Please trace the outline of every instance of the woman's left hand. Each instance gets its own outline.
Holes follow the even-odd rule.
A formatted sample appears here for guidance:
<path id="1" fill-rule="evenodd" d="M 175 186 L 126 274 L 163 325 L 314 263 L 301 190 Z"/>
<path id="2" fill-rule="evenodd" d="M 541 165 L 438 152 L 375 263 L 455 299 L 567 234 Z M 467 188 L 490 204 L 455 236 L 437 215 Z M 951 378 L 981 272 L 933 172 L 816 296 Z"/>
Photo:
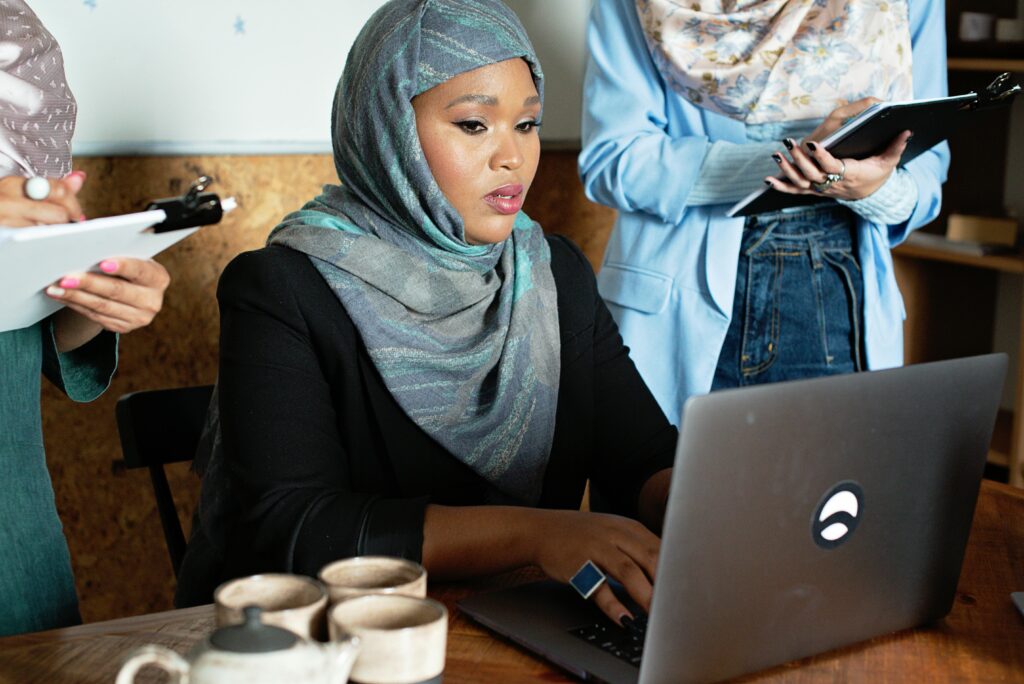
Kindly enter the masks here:
<path id="1" fill-rule="evenodd" d="M 164 293 L 170 282 L 170 276 L 164 267 L 151 259 L 114 258 L 103 261 L 100 265 L 101 273 L 79 273 L 66 276 L 46 290 L 47 294 L 83 317 L 107 330 L 119 333 L 125 333 L 148 325 L 162 308 Z"/>
<path id="2" fill-rule="evenodd" d="M 774 189 L 788 194 L 809 195 L 819 195 L 846 200 L 858 200 L 869 196 L 884 184 L 898 164 L 912 133 L 905 130 L 893 140 L 885 151 L 878 155 L 860 160 L 835 158 L 819 144 L 813 141 L 807 141 L 800 145 L 788 139 L 787 146 L 791 155 L 791 159 L 780 153 L 773 155 L 784 175 L 782 179 L 766 177 L 766 183 Z M 827 173 L 840 178 L 829 183 Z"/>

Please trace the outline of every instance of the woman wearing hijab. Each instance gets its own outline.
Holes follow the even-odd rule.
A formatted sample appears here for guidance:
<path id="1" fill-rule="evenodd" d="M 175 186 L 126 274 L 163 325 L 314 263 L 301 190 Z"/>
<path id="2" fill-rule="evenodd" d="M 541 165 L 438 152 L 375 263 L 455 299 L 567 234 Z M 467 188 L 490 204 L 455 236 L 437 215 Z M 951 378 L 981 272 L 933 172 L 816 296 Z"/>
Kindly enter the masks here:
<path id="1" fill-rule="evenodd" d="M 43 450 L 40 409 L 41 371 L 74 401 L 91 401 L 107 388 L 117 363 L 117 335 L 147 325 L 159 310 L 170 276 L 154 261 L 111 258 L 99 264 L 103 272 L 70 274 L 47 290 L 47 294 L 67 307 L 34 326 L 0 333 L 0 593 L 0 636 L 54 628 L 80 622 L 73 574 Z M 0 8 L 0 160 L 0 226 L 12 228 L 73 221 L 85 218 L 75 196 L 85 180 L 84 172 L 71 172 L 71 141 L 77 107 L 65 79 L 62 55 L 56 42 L 24 1 L 8 0 Z"/>
<path id="2" fill-rule="evenodd" d="M 270 235 L 268 247 L 236 257 L 220 280 L 221 340 L 216 447 L 206 467 L 198 522 L 179 577 L 179 606 L 208 601 L 218 581 L 265 570 L 315 574 L 324 564 L 342 557 L 381 554 L 420 560 L 434 579 L 478 576 L 532 564 L 566 582 L 588 561 L 622 581 L 641 606 L 649 602 L 659 539 L 635 517 L 657 530 L 663 510 L 676 435 L 635 371 L 582 253 L 565 238 L 549 237 L 520 210 L 537 168 L 544 76 L 518 18 L 498 0 L 392 0 L 369 20 L 351 49 L 336 95 L 333 116 L 334 156 L 341 181 L 283 221 Z M 579 512 L 587 478 L 616 515 Z M 614 621 L 629 613 L 605 584 L 592 597 Z"/>
<path id="3" fill-rule="evenodd" d="M 711 389 L 901 365 L 903 305 L 893 272 L 890 249 L 937 216 L 948 163 L 948 146 L 940 144 L 904 166 L 897 164 L 911 131 L 900 134 L 881 155 L 862 160 L 834 158 L 816 144 L 848 118 L 875 101 L 941 97 L 947 93 L 943 3 L 933 0 L 806 0 L 707 0 L 697 4 L 660 0 L 597 0 L 590 20 L 580 172 L 589 198 L 619 210 L 598 283 L 644 378 L 670 420 L 678 420 L 686 397 Z M 836 200 L 821 207 L 743 218 L 727 218 L 728 207 L 766 184 L 781 192 L 823 196 Z"/>

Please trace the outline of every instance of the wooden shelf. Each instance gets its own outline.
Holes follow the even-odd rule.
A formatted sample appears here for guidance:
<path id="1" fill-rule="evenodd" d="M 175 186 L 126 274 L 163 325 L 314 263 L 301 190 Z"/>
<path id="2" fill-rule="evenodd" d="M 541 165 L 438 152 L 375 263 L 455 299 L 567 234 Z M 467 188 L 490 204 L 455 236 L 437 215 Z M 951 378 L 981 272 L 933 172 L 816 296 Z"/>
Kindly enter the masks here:
<path id="1" fill-rule="evenodd" d="M 1016 254 L 975 255 L 959 252 L 912 244 L 904 243 L 893 250 L 894 255 L 903 257 L 945 262 L 1024 275 L 1024 255 Z"/>
<path id="2" fill-rule="evenodd" d="M 948 57 L 947 62 L 947 68 L 964 71 L 1007 72 L 1024 73 L 1024 59 L 975 58 L 959 57 Z"/>

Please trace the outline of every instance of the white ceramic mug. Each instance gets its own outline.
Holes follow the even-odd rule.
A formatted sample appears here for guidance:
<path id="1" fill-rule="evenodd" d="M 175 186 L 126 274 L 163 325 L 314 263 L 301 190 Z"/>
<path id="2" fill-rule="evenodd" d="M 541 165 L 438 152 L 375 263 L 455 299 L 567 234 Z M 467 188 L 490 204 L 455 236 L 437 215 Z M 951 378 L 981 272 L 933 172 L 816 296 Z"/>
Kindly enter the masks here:
<path id="1" fill-rule="evenodd" d="M 263 609 L 262 616 L 263 622 L 287 629 L 306 639 L 325 639 L 325 618 L 327 603 L 327 592 L 319 582 L 311 578 L 299 575 L 270 573 L 239 578 L 228 581 L 219 586 L 214 593 L 217 627 L 244 623 L 243 610 L 246 606 L 255 605 Z"/>
<path id="2" fill-rule="evenodd" d="M 427 591 L 427 572 L 422 565 L 406 559 L 382 556 L 363 556 L 337 560 L 323 567 L 318 575 L 318 579 L 326 587 L 331 604 L 357 596 L 369 594 L 396 594 L 424 598 Z"/>
<path id="3" fill-rule="evenodd" d="M 359 638 L 360 650 L 350 675 L 351 681 L 363 684 L 440 684 L 444 670 L 447 636 L 447 610 L 442 604 L 432 599 L 392 594 L 371 594 L 347 599 L 333 606 L 328 613 L 329 630 L 332 641 L 355 637 Z"/>

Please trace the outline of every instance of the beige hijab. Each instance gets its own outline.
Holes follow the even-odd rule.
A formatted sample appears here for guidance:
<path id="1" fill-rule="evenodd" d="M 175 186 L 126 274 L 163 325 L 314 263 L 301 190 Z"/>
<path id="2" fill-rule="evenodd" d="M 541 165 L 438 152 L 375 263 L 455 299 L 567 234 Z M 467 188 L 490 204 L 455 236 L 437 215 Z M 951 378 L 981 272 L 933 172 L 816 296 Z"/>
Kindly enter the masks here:
<path id="1" fill-rule="evenodd" d="M 637 11 L 656 65 L 672 88 L 695 105 L 752 124 L 822 118 L 838 106 L 869 95 L 891 101 L 910 99 L 912 91 L 908 0 L 636 0 Z"/>
<path id="2" fill-rule="evenodd" d="M 71 143 L 77 110 L 76 102 L 67 84 L 60 47 L 35 14 L 23 0 L 3 0 L 0 4 L 0 175 L 39 175 L 54 178 L 62 177 L 71 172 Z"/>

